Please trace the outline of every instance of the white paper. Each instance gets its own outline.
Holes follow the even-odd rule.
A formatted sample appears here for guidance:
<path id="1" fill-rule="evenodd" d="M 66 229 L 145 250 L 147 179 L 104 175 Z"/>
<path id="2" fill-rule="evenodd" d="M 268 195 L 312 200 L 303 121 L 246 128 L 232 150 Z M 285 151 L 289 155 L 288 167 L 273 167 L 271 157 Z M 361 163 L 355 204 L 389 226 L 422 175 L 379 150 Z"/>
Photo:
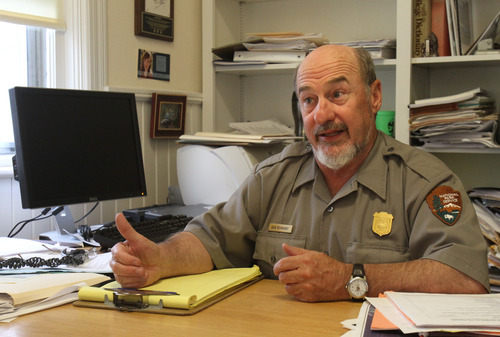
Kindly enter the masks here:
<path id="1" fill-rule="evenodd" d="M 475 295 L 463 294 L 438 294 L 414 293 L 386 292 L 385 294 L 394 305 L 402 312 L 418 327 L 436 327 L 459 328 L 464 327 L 494 331 L 500 331 L 500 294 L 479 294 Z"/>

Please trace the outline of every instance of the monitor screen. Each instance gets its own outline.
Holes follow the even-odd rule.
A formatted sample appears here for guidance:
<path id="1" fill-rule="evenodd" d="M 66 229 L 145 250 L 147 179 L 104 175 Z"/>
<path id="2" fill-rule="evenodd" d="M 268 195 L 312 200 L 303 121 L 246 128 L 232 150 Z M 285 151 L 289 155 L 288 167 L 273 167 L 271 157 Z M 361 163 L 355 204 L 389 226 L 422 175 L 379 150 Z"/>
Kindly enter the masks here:
<path id="1" fill-rule="evenodd" d="M 17 174 L 20 185 L 23 208 L 39 208 L 133 197 L 146 195 L 146 187 L 135 99 L 135 94 L 76 90 L 16 87 L 10 90 L 10 96 L 14 130 Z"/>

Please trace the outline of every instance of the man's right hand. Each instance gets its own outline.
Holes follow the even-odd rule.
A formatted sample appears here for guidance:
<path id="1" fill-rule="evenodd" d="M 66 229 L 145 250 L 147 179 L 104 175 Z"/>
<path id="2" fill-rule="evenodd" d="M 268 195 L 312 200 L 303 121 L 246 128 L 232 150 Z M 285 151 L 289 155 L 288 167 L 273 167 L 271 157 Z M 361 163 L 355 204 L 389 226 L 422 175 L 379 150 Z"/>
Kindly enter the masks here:
<path id="1" fill-rule="evenodd" d="M 161 277 L 161 254 L 160 247 L 156 244 L 135 231 L 125 218 L 123 214 L 119 213 L 115 219 L 116 226 L 126 241 L 116 244 L 112 249 L 112 258 L 110 265 L 113 271 L 116 281 L 120 283 L 122 287 L 139 288 L 153 283 Z"/>

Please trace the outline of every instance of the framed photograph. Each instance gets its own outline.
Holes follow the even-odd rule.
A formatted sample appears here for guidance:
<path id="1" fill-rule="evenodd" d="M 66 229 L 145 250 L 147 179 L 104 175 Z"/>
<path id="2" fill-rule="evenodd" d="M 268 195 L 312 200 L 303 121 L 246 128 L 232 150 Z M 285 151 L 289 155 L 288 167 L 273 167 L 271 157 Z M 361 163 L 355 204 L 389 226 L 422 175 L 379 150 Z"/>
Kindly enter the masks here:
<path id="1" fill-rule="evenodd" d="M 135 35 L 143 36 L 172 42 L 174 37 L 173 32 L 174 4 L 174 0 L 135 0 L 135 18 L 134 23 L 135 31 Z"/>
<path id="2" fill-rule="evenodd" d="M 151 138 L 177 138 L 184 134 L 186 109 L 187 96 L 177 95 L 166 95 L 153 93 L 152 100 L 151 122 L 150 135 Z"/>
<path id="3" fill-rule="evenodd" d="M 170 80 L 170 55 L 142 49 L 138 49 L 138 57 L 137 76 L 140 78 L 145 78 L 161 80 L 168 81 Z"/>

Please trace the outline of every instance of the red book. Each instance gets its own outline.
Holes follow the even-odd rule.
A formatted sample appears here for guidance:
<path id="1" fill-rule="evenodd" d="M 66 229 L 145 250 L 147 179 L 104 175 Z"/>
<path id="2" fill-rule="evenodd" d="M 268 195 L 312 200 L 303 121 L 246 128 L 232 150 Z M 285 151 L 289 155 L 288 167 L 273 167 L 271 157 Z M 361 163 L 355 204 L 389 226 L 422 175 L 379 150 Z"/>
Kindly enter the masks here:
<path id="1" fill-rule="evenodd" d="M 449 38 L 448 23 L 446 9 L 446 5 L 445 0 L 432 0 L 432 13 L 431 26 L 432 32 L 436 35 L 438 42 L 438 56 L 451 56 L 450 42 Z"/>

